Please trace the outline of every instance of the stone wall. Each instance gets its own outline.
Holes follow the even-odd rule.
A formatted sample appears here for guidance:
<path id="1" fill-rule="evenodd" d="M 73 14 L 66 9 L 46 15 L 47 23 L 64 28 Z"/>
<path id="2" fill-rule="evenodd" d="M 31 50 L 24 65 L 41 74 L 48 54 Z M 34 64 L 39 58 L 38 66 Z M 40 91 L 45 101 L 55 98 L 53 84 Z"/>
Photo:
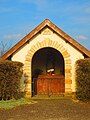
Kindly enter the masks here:
<path id="1" fill-rule="evenodd" d="M 64 46 L 55 41 L 53 41 L 48 38 L 49 39 L 45 39 L 45 40 L 41 42 L 37 42 L 36 44 L 32 46 L 30 50 L 29 50 L 27 55 L 26 56 L 24 66 L 24 71 L 27 75 L 28 78 L 27 79 L 25 91 L 26 91 L 26 97 L 30 97 L 32 92 L 31 91 L 31 85 L 32 81 L 31 74 L 31 66 L 32 58 L 36 51 L 42 48 L 46 47 L 50 47 L 55 49 L 59 51 L 63 56 L 65 63 L 65 93 L 70 93 L 72 92 L 71 87 L 72 82 L 71 77 L 72 77 L 71 68 L 72 70 L 70 55 L 66 49 L 65 50 Z"/>
<path id="2" fill-rule="evenodd" d="M 39 50 L 43 48 L 50 47 L 55 49 L 59 51 L 62 55 L 64 59 L 65 73 L 65 94 L 70 94 L 71 92 L 75 92 L 75 64 L 76 60 L 84 58 L 83 54 L 79 51 L 66 41 L 65 40 L 65 39 L 61 37 L 61 36 L 54 32 L 50 29 L 49 28 L 45 28 L 32 38 L 17 51 L 13 54 L 12 59 L 14 61 L 19 61 L 23 63 L 24 63 L 24 69 L 23 67 L 24 72 L 24 75 L 26 75 L 25 79 L 28 79 L 26 80 L 25 89 L 26 93 L 26 97 L 31 97 L 32 91 L 31 92 L 32 88 L 31 90 L 32 84 L 32 78 L 31 71 L 32 59 L 35 53 Z"/>

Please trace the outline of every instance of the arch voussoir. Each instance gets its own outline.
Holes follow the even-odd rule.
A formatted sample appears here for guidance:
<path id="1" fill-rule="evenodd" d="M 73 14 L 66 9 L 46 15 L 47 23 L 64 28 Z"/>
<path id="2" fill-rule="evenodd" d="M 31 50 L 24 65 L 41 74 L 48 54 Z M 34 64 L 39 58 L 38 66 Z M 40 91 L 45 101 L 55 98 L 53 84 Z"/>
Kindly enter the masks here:
<path id="1" fill-rule="evenodd" d="M 65 63 L 65 92 L 67 93 L 69 92 L 70 94 L 71 90 L 71 85 L 72 81 L 71 79 L 72 75 L 71 71 L 72 67 L 71 65 L 72 63 L 70 57 L 70 55 L 67 49 L 65 48 L 64 47 L 62 44 L 48 38 L 45 38 L 43 41 L 39 42 L 38 42 L 35 44 L 31 46 L 30 50 L 29 50 L 27 55 L 26 56 L 24 68 L 24 73 L 25 71 L 28 77 L 27 76 L 28 81 L 27 79 L 28 83 L 27 81 L 26 86 L 25 92 L 26 90 L 26 96 L 29 97 L 30 97 L 32 93 L 31 88 L 32 85 L 31 84 L 32 79 L 31 76 L 32 76 L 31 73 L 31 65 L 33 56 L 35 53 L 36 52 L 40 49 L 46 47 L 51 47 L 59 51 L 62 55 L 64 59 Z"/>

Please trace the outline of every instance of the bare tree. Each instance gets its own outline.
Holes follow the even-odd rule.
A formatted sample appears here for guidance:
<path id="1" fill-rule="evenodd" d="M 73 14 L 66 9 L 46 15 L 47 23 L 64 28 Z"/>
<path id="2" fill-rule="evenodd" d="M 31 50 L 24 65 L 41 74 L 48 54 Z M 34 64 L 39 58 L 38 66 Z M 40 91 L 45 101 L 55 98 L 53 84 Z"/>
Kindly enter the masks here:
<path id="1" fill-rule="evenodd" d="M 0 60 L 3 54 L 4 54 L 11 48 L 12 44 L 9 42 L 10 43 L 6 43 L 1 40 L 0 41 Z"/>

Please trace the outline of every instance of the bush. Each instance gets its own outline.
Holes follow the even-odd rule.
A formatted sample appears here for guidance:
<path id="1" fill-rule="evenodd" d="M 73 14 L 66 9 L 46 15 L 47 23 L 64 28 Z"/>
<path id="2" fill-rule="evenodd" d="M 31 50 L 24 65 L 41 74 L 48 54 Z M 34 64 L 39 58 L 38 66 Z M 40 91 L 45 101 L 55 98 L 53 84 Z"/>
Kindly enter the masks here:
<path id="1" fill-rule="evenodd" d="M 0 99 L 3 100 L 1 99 L 6 100 L 8 100 L 13 98 L 18 99 L 20 96 L 20 86 L 19 88 L 20 84 L 20 80 L 22 75 L 22 68 L 23 64 L 19 62 L 16 62 L 7 60 L 5 61 L 0 61 Z"/>
<path id="2" fill-rule="evenodd" d="M 79 100 L 86 101 L 90 101 L 90 58 L 85 58 L 87 59 L 78 60 L 76 63 L 76 96 Z"/>

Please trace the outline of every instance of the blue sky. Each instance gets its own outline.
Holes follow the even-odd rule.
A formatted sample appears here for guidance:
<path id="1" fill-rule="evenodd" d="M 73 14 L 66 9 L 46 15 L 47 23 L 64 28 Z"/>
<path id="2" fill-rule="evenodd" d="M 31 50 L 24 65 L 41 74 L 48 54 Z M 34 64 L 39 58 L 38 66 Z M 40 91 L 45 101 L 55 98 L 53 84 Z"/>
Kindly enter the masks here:
<path id="1" fill-rule="evenodd" d="M 6 43 L 14 45 L 33 29 L 37 26 L 47 18 L 52 22 L 77 41 L 84 46 L 89 50 L 90 50 L 90 0 L 0 0 L 0 41 L 2 41 Z"/>

